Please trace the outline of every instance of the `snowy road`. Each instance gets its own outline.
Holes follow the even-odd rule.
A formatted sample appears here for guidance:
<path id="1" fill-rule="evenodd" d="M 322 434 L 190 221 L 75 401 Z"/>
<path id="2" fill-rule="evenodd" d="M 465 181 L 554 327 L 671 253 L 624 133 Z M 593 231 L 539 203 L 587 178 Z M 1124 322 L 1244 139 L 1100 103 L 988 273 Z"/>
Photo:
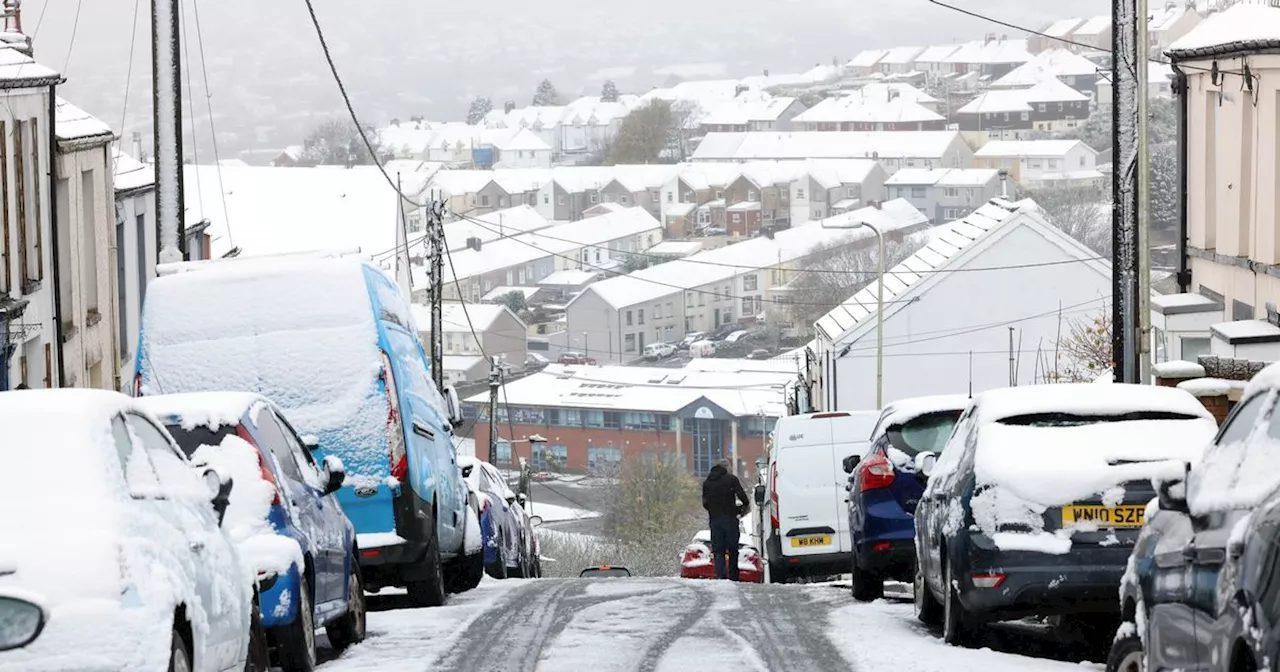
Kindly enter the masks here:
<path id="1" fill-rule="evenodd" d="M 1026 672 L 1096 669 L 1088 666 L 989 650 L 961 650 L 946 646 L 911 617 L 910 604 L 892 600 L 866 605 L 853 604 L 846 591 L 826 586 L 785 586 L 638 578 L 590 581 L 566 579 L 486 581 L 476 591 L 452 598 L 448 606 L 436 609 L 405 609 L 401 595 L 371 597 L 374 608 L 385 609 L 369 616 L 369 640 L 319 668 L 323 672 L 378 672 L 441 670 L 456 672 L 570 672 L 587 669 L 602 672 L 683 672 L 695 668 L 801 672 L 825 670 L 856 670 Z M 1037 644 L 1016 633 L 993 639 L 992 645 L 1007 652 L 1036 650 Z"/>

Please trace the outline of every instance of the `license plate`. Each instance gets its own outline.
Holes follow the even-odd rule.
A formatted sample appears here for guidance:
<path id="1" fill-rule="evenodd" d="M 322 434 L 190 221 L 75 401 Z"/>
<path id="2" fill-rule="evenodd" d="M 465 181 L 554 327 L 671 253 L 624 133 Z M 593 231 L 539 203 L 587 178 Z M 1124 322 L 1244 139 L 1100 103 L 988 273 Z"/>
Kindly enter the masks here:
<path id="1" fill-rule="evenodd" d="M 803 547 L 824 546 L 831 545 L 831 536 L 808 536 L 804 537 L 791 538 L 791 543 L 792 547 Z"/>
<path id="2" fill-rule="evenodd" d="M 1123 506 L 1109 507 L 1097 505 L 1070 505 L 1062 508 L 1062 520 L 1064 527 L 1073 524 L 1095 522 L 1101 527 L 1122 528 L 1134 528 L 1143 526 L 1146 506 Z"/>

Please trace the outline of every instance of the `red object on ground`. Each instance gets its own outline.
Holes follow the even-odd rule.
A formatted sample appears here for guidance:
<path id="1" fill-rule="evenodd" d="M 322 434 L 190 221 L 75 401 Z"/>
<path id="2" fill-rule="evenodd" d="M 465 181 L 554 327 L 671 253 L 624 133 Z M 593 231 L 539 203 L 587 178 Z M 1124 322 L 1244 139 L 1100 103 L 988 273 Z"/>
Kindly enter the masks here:
<path id="1" fill-rule="evenodd" d="M 696 540 L 684 549 L 681 560 L 681 578 L 692 579 L 717 579 L 709 545 Z M 739 567 L 739 582 L 763 583 L 764 575 L 763 561 L 756 550 L 750 547 L 744 546 L 739 549 L 737 560 Z"/>

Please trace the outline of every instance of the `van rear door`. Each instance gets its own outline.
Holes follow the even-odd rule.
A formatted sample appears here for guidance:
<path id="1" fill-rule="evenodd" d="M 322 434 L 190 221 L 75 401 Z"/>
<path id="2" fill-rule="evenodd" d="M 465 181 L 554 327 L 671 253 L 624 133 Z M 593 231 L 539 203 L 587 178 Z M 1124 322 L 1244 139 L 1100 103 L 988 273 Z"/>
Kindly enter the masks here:
<path id="1" fill-rule="evenodd" d="M 863 456 L 867 451 L 870 436 L 880 416 L 879 412 L 849 412 L 846 417 L 835 417 L 830 420 L 832 428 L 832 497 L 837 511 L 836 519 L 840 523 L 834 526 L 837 532 L 837 545 L 841 552 L 852 552 L 852 538 L 848 526 L 847 501 L 848 494 L 845 489 L 849 477 L 843 470 L 843 462 L 846 457 L 853 455 Z"/>

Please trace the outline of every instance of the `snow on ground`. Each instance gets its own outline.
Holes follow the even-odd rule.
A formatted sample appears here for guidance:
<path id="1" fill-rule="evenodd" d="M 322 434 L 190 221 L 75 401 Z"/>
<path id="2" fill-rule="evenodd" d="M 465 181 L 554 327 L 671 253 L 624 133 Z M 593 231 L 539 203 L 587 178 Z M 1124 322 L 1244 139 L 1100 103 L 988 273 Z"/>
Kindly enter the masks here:
<path id="1" fill-rule="evenodd" d="M 601 513 L 565 506 L 539 503 L 535 501 L 530 509 L 532 515 L 537 515 L 543 518 L 543 522 L 555 522 L 586 519 L 599 517 Z"/>
<path id="2" fill-rule="evenodd" d="M 1019 672 L 1045 672 L 1073 670 L 1103 670 L 1106 666 L 1099 664 L 1076 664 L 995 651 L 988 648 L 968 649 L 946 645 L 938 635 L 915 619 L 911 603 L 881 600 L 868 604 L 853 604 L 835 609 L 828 617 L 827 635 L 856 670 L 893 670 L 897 672 Z"/>
<path id="3" fill-rule="evenodd" d="M 673 614 L 680 614 L 689 594 L 677 584 L 664 583 L 667 589 L 653 593 L 658 584 L 651 580 L 635 580 L 589 586 L 588 595 L 597 589 L 634 589 L 644 594 L 612 600 L 587 607 L 576 614 L 568 627 L 545 649 L 539 662 L 539 670 L 617 670 L 638 669 L 656 634 L 671 626 Z"/>

